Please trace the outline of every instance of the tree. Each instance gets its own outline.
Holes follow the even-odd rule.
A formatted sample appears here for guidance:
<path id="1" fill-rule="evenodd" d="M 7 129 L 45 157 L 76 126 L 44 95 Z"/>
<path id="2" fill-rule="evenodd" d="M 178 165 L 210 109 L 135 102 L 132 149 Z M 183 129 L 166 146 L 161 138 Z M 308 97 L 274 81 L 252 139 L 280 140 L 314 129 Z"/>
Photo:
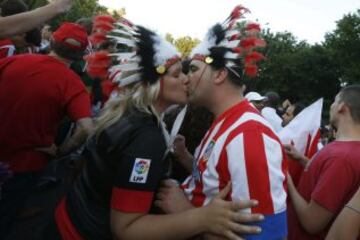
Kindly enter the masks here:
<path id="1" fill-rule="evenodd" d="M 50 25 L 54 28 L 58 26 L 63 22 L 67 21 L 68 22 L 74 22 L 81 18 L 93 17 L 94 16 L 98 14 L 108 14 L 107 9 L 106 7 L 102 6 L 98 3 L 98 0 L 73 0 L 73 3 L 71 9 L 67 12 L 55 18 L 50 21 Z M 27 4 L 29 5 L 31 9 L 39 7 L 44 5 L 48 3 L 48 1 L 46 0 L 26 0 Z"/>
<path id="2" fill-rule="evenodd" d="M 125 16 L 126 15 L 126 11 L 125 8 L 120 8 L 122 9 L 114 10 L 109 10 L 108 8 L 108 12 L 116 19 L 120 19 L 120 18 Z"/>
<path id="3" fill-rule="evenodd" d="M 189 36 L 182 37 L 175 39 L 174 38 L 171 34 L 167 33 L 165 36 L 165 39 L 174 45 L 177 49 L 182 55 L 182 58 L 187 58 L 190 54 L 193 48 L 200 42 L 198 39 L 189 37 Z"/>
<path id="4" fill-rule="evenodd" d="M 264 32 L 264 37 L 267 42 L 267 47 L 264 52 L 266 60 L 260 64 L 260 72 L 259 77 L 253 80 L 247 80 L 248 89 L 258 91 L 264 93 L 270 90 L 278 92 L 283 99 L 289 99 L 293 102 L 300 101 L 306 104 L 309 104 L 320 97 L 324 97 L 325 101 L 324 113 L 326 117 L 328 109 L 333 98 L 339 89 L 340 85 L 338 72 L 335 67 L 336 65 L 326 49 L 321 45 L 310 45 L 304 41 L 298 42 L 294 36 L 290 32 L 277 33 L 273 33 L 268 30 Z"/>
<path id="5" fill-rule="evenodd" d="M 338 21 L 336 29 L 331 33 L 326 34 L 325 39 L 325 43 L 324 45 L 329 52 L 332 59 L 336 64 L 336 69 L 339 74 L 339 79 L 342 84 L 360 83 L 360 8 L 354 13 L 348 14 Z"/>

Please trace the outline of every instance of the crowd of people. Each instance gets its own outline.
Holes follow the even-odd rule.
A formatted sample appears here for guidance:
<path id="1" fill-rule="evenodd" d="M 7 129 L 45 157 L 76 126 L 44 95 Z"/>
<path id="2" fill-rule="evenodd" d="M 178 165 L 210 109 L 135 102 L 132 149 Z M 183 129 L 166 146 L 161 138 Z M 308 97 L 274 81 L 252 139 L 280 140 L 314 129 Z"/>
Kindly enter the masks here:
<path id="1" fill-rule="evenodd" d="M 304 113 L 308 108 L 301 102 L 282 101 L 278 93 L 271 91 L 264 94 L 246 89 L 246 82 L 259 75 L 258 62 L 265 60 L 260 50 L 266 47 L 259 24 L 251 22 L 238 25 L 239 19 L 244 19 L 249 10 L 237 5 L 226 20 L 211 26 L 202 42 L 192 50 L 189 58 L 184 60 L 173 46 L 154 31 L 123 18 L 115 19 L 108 15 L 102 15 L 79 19 L 73 23 L 65 22 L 55 29 L 45 22 L 70 8 L 73 0 L 56 0 L 43 7 L 30 11 L 22 0 L 2 0 L 0 4 L 0 225 L 0 239 L 187 239 L 244 239 L 253 240 L 359 239 L 360 223 L 360 85 L 352 85 L 341 88 L 331 104 L 329 125 L 320 124 L 303 139 L 306 150 L 298 149 L 295 142 L 283 142 L 282 133 L 302 117 L 317 121 Z M 294 131 L 302 131 L 300 126 Z"/>

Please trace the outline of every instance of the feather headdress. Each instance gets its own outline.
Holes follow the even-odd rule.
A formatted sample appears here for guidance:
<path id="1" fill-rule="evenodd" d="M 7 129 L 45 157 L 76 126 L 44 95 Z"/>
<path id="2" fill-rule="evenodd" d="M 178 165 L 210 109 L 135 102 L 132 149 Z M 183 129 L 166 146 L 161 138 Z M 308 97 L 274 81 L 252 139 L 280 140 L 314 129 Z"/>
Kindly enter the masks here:
<path id="1" fill-rule="evenodd" d="M 216 24 L 209 30 L 204 39 L 191 53 L 191 58 L 202 61 L 213 66 L 218 68 L 225 67 L 237 75 L 237 71 L 232 68 L 237 67 L 241 67 L 244 74 L 250 77 L 255 77 L 258 71 L 257 62 L 265 58 L 262 54 L 256 51 L 258 48 L 262 48 L 266 46 L 266 42 L 260 38 L 260 25 L 256 23 L 237 24 L 238 20 L 242 19 L 246 13 L 251 12 L 246 8 L 240 5 L 233 10 L 228 18 L 221 24 Z"/>
<path id="2" fill-rule="evenodd" d="M 90 75 L 98 77 L 109 77 L 119 84 L 119 86 L 125 86 L 134 82 L 143 81 L 152 84 L 159 80 L 161 76 L 166 73 L 167 69 L 180 60 L 180 55 L 173 46 L 164 39 L 154 32 L 144 27 L 135 25 L 123 17 L 116 22 L 111 16 L 103 15 L 95 18 L 94 25 L 94 33 L 91 37 L 91 41 L 96 47 L 107 41 L 111 41 L 114 45 L 115 50 L 111 52 L 105 51 L 98 51 L 91 55 L 87 56 L 88 70 Z"/>

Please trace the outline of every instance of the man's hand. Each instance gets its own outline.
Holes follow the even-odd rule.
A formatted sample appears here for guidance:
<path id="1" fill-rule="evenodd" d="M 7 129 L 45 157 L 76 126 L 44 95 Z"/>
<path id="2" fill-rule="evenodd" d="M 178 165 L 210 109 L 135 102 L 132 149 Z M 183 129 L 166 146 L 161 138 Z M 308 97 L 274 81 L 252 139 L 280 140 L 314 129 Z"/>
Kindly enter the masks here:
<path id="1" fill-rule="evenodd" d="M 309 161 L 309 159 L 304 155 L 297 150 L 294 146 L 289 144 L 285 144 L 284 147 L 286 153 L 288 157 L 298 162 L 305 167 Z"/>
<path id="2" fill-rule="evenodd" d="M 166 180 L 164 180 L 160 189 L 157 195 L 157 199 L 154 203 L 157 207 L 161 208 L 164 212 L 168 214 L 181 212 L 189 209 L 193 208 L 192 204 L 189 201 L 184 194 L 182 190 L 182 189 L 179 188 L 179 184 L 174 180 L 170 179 Z"/>
<path id="3" fill-rule="evenodd" d="M 175 139 L 173 144 L 174 154 L 176 158 L 176 159 L 190 174 L 192 170 L 193 158 L 193 157 L 186 147 L 185 138 L 185 137 L 181 135 L 177 135 Z"/>
<path id="4" fill-rule="evenodd" d="M 54 144 L 50 145 L 52 146 L 46 147 L 37 148 L 34 150 L 41 152 L 42 152 L 51 156 L 52 157 L 56 157 L 57 153 L 57 149 L 58 149 L 56 145 Z"/>

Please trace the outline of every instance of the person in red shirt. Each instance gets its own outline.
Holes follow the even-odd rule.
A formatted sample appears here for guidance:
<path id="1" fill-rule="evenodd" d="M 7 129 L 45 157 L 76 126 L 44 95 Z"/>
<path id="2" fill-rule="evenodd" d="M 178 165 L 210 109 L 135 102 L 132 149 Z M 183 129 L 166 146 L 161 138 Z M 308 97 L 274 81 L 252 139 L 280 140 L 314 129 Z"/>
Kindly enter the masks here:
<path id="1" fill-rule="evenodd" d="M 36 183 L 41 172 L 46 166 L 49 159 L 48 153 L 54 153 L 65 154 L 81 145 L 85 140 L 92 127 L 92 121 L 90 117 L 90 98 L 81 80 L 69 67 L 70 63 L 75 59 L 82 57 L 88 41 L 86 31 L 81 26 L 71 23 L 65 23 L 52 35 L 51 46 L 52 50 L 49 55 L 42 55 L 30 54 L 13 56 L 0 60 L 0 161 L 8 163 L 15 176 L 3 184 L 2 191 L 3 197 L 0 203 L 0 236 L 5 236 L 5 232 L 10 230 L 11 219 L 16 215 L 16 207 L 20 207 L 23 200 Z M 66 115 L 78 124 L 73 136 L 57 149 L 53 145 L 59 124 Z"/>
<path id="2" fill-rule="evenodd" d="M 288 182 L 288 189 L 292 204 L 289 209 L 289 240 L 324 239 L 333 221 L 345 205 L 351 198 L 357 190 L 360 184 L 360 85 L 353 85 L 344 88 L 340 91 L 330 109 L 330 122 L 337 130 L 337 140 L 327 145 L 319 152 L 314 156 L 305 169 L 296 190 L 290 176 Z"/>

